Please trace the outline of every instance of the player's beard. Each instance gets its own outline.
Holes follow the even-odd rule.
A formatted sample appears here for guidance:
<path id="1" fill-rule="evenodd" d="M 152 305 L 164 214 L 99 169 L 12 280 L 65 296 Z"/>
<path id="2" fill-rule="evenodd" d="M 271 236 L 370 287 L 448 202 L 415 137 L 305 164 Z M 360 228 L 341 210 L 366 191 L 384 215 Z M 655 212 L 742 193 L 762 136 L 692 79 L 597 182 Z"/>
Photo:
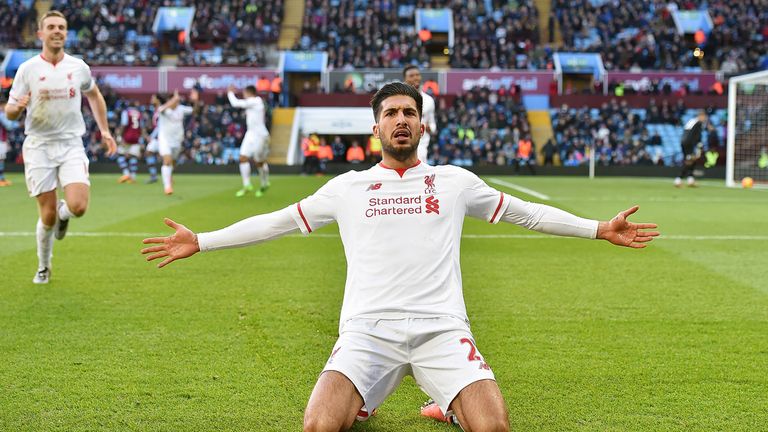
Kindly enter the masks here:
<path id="1" fill-rule="evenodd" d="M 392 146 L 390 139 L 391 138 L 381 137 L 382 149 L 384 153 L 386 153 L 397 161 L 402 162 L 407 160 L 415 154 L 419 144 L 419 136 L 411 136 L 411 141 L 409 146 Z"/>

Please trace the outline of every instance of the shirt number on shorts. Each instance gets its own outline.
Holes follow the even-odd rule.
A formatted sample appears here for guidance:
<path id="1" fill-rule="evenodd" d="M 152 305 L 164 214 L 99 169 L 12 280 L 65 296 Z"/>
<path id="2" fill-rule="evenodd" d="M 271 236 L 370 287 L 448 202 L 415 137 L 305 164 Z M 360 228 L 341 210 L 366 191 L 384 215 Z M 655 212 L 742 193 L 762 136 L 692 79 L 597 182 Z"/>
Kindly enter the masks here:
<path id="1" fill-rule="evenodd" d="M 464 344 L 468 344 L 470 348 L 468 355 L 468 361 L 473 362 L 471 361 L 476 361 L 480 362 L 479 368 L 482 369 L 490 370 L 490 367 L 483 361 L 482 357 L 477 354 L 477 350 L 472 340 L 468 338 L 461 338 L 460 343 Z"/>

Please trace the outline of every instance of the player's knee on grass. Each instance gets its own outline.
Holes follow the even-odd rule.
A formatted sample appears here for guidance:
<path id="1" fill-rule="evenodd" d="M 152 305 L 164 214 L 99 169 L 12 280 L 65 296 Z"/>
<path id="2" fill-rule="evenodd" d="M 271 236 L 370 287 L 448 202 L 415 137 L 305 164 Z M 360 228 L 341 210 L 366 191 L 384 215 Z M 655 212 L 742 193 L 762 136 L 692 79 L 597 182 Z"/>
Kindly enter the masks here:
<path id="1" fill-rule="evenodd" d="M 303 432 L 333 431 L 346 430 L 351 428 L 354 422 L 354 417 L 350 419 L 341 419 L 334 416 L 327 412 L 312 412 L 308 411 L 304 417 Z"/>

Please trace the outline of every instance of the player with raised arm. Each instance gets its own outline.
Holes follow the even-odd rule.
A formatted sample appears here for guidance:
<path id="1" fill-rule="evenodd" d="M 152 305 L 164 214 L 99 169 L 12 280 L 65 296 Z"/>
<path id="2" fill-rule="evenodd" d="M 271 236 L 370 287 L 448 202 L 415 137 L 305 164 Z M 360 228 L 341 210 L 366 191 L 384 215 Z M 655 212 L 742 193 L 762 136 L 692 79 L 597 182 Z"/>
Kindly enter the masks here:
<path id="1" fill-rule="evenodd" d="M 427 163 L 429 155 L 428 154 L 431 134 L 437 132 L 437 127 L 435 117 L 436 108 L 434 99 L 428 94 L 421 90 L 421 84 L 422 78 L 418 66 L 412 65 L 408 65 L 403 70 L 403 74 L 404 82 L 412 86 L 420 92 L 423 101 L 422 122 L 425 128 L 424 132 L 421 136 L 417 152 L 418 159 L 423 163 Z"/>
<path id="2" fill-rule="evenodd" d="M 37 198 L 39 216 L 36 232 L 39 266 L 32 282 L 40 284 L 48 283 L 50 278 L 53 238 L 63 239 L 66 234 L 69 218 L 82 216 L 88 207 L 90 186 L 88 169 L 89 161 L 84 149 L 82 137 L 86 130 L 82 112 L 82 93 L 86 96 L 100 132 L 107 157 L 116 152 L 115 141 L 109 130 L 105 100 L 91 75 L 90 68 L 82 61 L 65 53 L 64 48 L 67 36 L 67 21 L 62 13 L 51 10 L 39 20 L 37 35 L 43 44 L 41 54 L 26 61 L 20 65 L 12 84 L 9 102 L 4 108 L 8 119 L 15 120 L 26 110 L 25 127 L 25 139 L 22 149 L 25 167 L 25 177 L 30 196 Z M 57 203 L 57 185 L 63 188 L 65 198 Z"/>
<path id="3" fill-rule="evenodd" d="M 180 104 L 181 100 L 177 89 L 171 98 L 157 108 L 158 118 L 158 125 L 157 123 L 159 153 L 162 159 L 161 175 L 165 194 L 169 195 L 173 194 L 173 185 L 172 176 L 174 164 L 181 151 L 184 137 L 184 118 L 194 112 L 194 107 Z M 198 93 L 195 89 L 190 92 L 190 101 L 196 104 L 198 100 Z"/>
<path id="4" fill-rule="evenodd" d="M 270 185 L 269 178 L 269 167 L 267 163 L 267 158 L 269 151 L 269 133 L 265 125 L 265 105 L 262 99 L 257 95 L 256 88 L 251 85 L 246 87 L 244 91 L 244 99 L 238 99 L 235 93 L 235 87 L 230 84 L 227 95 L 229 102 L 233 107 L 246 109 L 246 132 L 240 147 L 239 166 L 243 187 L 235 194 L 238 198 L 254 190 L 250 179 L 251 173 L 250 161 L 253 160 L 259 175 L 260 188 L 254 192 L 256 197 L 261 197 Z"/>
<path id="5" fill-rule="evenodd" d="M 493 373 L 472 337 L 464 301 L 459 262 L 461 233 L 465 215 L 495 224 L 503 221 L 548 234 L 605 239 L 617 245 L 641 249 L 658 234 L 655 224 L 634 224 L 626 219 L 638 209 L 633 207 L 606 222 L 584 219 L 550 206 L 526 202 L 490 187 L 474 174 L 456 166 L 429 166 L 419 161 L 415 153 L 424 127 L 421 123 L 422 96 L 410 85 L 392 82 L 379 89 L 371 103 L 376 121 L 372 133 L 382 141 L 383 161 L 366 171 L 351 171 L 330 180 L 314 194 L 281 210 L 248 218 L 218 231 L 197 234 L 168 218 L 164 222 L 176 231 L 172 236 L 145 239 L 147 260 L 161 259 L 158 268 L 196 253 L 255 244 L 299 231 L 307 235 L 336 220 L 347 259 L 347 277 L 340 317 L 339 337 L 309 399 L 304 416 L 304 431 L 336 431 L 349 429 L 362 409 L 372 413 L 408 374 L 413 376 L 422 389 L 435 400 L 442 411 L 453 410 L 466 431 L 509 430 L 507 409 Z"/>

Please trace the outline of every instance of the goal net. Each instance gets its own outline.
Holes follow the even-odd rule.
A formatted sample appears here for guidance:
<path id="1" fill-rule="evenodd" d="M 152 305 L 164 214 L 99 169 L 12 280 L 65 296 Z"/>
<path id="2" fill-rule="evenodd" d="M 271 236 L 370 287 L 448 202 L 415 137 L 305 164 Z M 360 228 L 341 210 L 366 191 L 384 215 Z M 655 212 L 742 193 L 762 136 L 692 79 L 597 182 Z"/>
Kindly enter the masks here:
<path id="1" fill-rule="evenodd" d="M 768 71 L 764 71 L 730 78 L 729 82 L 728 101 L 728 121 L 726 175 L 726 185 L 730 187 L 740 186 L 742 181 L 746 177 L 752 178 L 756 186 L 768 187 Z"/>

